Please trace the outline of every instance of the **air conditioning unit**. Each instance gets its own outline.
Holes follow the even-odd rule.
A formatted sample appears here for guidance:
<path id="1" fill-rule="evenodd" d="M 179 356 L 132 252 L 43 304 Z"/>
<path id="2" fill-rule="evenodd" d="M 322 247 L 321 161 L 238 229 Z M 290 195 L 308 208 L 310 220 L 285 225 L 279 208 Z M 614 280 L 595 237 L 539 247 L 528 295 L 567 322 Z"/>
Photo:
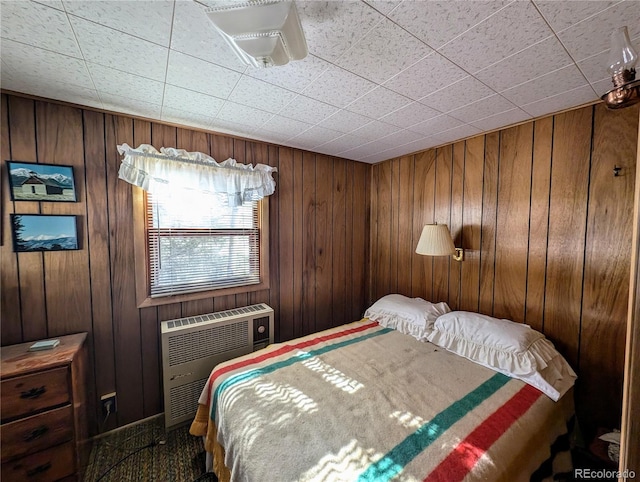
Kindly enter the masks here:
<path id="1" fill-rule="evenodd" d="M 273 342 L 274 313 L 272 308 L 265 304 L 257 304 L 249 306 L 203 315 L 165 321 L 161 325 L 165 428 L 169 429 L 193 419 L 197 409 L 198 399 L 211 371 L 219 363 L 246 354 L 264 347 Z"/>

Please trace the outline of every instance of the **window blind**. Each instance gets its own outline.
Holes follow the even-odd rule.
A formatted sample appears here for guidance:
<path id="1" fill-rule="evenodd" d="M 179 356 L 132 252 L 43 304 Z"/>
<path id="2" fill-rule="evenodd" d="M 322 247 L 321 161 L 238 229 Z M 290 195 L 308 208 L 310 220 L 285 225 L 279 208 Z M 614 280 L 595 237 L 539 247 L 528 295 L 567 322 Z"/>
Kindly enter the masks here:
<path id="1" fill-rule="evenodd" d="M 259 201 L 244 202 L 241 206 L 231 207 L 226 204 L 226 194 L 204 194 L 197 192 L 182 191 L 179 195 L 164 193 L 147 194 L 146 225 L 149 259 L 150 296 L 157 297 L 254 284 L 260 283 L 260 234 Z"/>

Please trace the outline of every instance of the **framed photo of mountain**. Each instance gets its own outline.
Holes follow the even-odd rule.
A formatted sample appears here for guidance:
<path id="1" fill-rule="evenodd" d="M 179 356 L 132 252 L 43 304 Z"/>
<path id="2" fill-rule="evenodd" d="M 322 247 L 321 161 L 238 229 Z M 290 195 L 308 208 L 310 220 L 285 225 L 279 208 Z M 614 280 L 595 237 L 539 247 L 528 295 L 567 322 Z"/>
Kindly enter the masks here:
<path id="1" fill-rule="evenodd" d="M 76 202 L 76 195 L 73 166 L 58 165 L 13 161 L 7 161 L 10 194 L 13 201 L 57 201 Z"/>
<path id="2" fill-rule="evenodd" d="M 65 250 L 79 250 L 76 215 L 51 215 L 29 214 L 10 214 L 14 252 L 56 251 Z"/>

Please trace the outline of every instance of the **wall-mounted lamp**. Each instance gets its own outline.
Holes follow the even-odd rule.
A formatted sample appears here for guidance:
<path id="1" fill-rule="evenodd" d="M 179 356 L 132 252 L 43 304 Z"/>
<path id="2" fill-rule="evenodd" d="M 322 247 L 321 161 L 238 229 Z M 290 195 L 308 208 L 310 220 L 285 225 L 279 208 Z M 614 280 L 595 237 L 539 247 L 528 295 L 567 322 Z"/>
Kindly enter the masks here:
<path id="1" fill-rule="evenodd" d="M 451 234 L 446 224 L 428 224 L 424 226 L 419 240 L 416 249 L 417 254 L 433 256 L 452 256 L 457 261 L 462 261 L 464 258 L 464 252 L 462 248 L 455 248 Z"/>
<path id="2" fill-rule="evenodd" d="M 299 60 L 305 58 L 308 52 L 307 46 L 294 1 L 271 1 L 244 1 L 232 2 L 226 1 L 220 2 L 220 6 L 206 9 L 205 12 L 218 31 L 244 63 L 257 67 L 267 67 L 287 64 L 291 60 Z"/>
<path id="3" fill-rule="evenodd" d="M 617 29 L 612 32 L 608 71 L 612 76 L 613 88 L 601 97 L 609 109 L 618 109 L 630 106 L 640 101 L 640 80 L 636 80 L 636 73 L 635 66 L 638 59 L 638 55 L 631 44 L 626 26 Z"/>

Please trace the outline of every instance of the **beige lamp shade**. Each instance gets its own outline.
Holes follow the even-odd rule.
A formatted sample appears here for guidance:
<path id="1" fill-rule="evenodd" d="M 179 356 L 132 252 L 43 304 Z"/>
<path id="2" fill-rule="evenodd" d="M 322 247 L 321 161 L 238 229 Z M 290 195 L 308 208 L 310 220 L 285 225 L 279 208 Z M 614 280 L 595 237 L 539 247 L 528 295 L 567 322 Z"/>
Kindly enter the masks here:
<path id="1" fill-rule="evenodd" d="M 435 256 L 448 256 L 456 254 L 456 250 L 449 230 L 447 224 L 429 224 L 424 226 L 416 249 L 416 254 Z"/>

